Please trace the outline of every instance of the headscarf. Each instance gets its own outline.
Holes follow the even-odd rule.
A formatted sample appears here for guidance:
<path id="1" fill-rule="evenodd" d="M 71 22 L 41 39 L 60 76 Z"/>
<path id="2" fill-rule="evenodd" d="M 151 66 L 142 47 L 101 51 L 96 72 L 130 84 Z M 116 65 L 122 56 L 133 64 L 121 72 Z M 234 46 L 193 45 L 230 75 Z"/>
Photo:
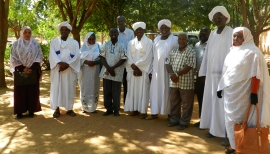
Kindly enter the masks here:
<path id="1" fill-rule="evenodd" d="M 146 29 L 146 24 L 143 22 L 137 22 L 133 24 L 132 27 L 135 32 L 136 30 L 137 29 L 140 27 L 143 29 Z"/>
<path id="2" fill-rule="evenodd" d="M 99 47 L 98 43 L 94 42 L 96 43 L 92 45 L 88 43 L 88 38 L 93 35 L 94 35 L 95 38 L 95 34 L 93 32 L 89 32 L 88 34 L 87 32 L 86 38 L 85 36 L 84 42 L 80 50 L 81 50 L 81 54 L 80 58 L 86 60 L 94 61 L 98 56 L 99 54 Z M 88 57 L 88 59 L 84 59 L 87 57 Z M 90 53 L 91 55 L 91 56 L 89 55 Z"/>
<path id="3" fill-rule="evenodd" d="M 68 23 L 70 22 L 65 21 L 63 22 L 60 23 L 60 25 L 59 23 L 57 27 L 60 32 L 61 27 L 66 27 L 71 31 L 72 30 L 72 26 Z"/>
<path id="4" fill-rule="evenodd" d="M 158 24 L 158 29 L 160 29 L 163 24 L 167 26 L 167 27 L 171 27 L 171 21 L 167 19 L 163 19 L 159 21 Z"/>
<path id="5" fill-rule="evenodd" d="M 224 6 L 217 6 L 212 9 L 212 10 L 208 15 L 210 21 L 214 20 L 213 19 L 213 16 L 217 13 L 219 12 L 227 18 L 226 23 L 226 24 L 229 23 L 230 19 L 230 15 L 227 10 Z"/>
<path id="6" fill-rule="evenodd" d="M 22 65 L 28 68 L 30 68 L 34 62 L 41 62 L 43 57 L 42 52 L 40 46 L 36 40 L 35 40 L 31 35 L 30 40 L 25 40 L 23 36 L 24 31 L 27 29 L 32 31 L 30 27 L 28 26 L 24 26 L 21 31 L 20 34 L 20 38 L 13 44 L 10 55 L 10 72 L 12 72 L 12 74 L 15 70 L 15 67 Z"/>
<path id="7" fill-rule="evenodd" d="M 233 30 L 233 34 L 237 32 L 238 32 L 242 31 L 243 33 L 244 43 L 243 41 L 242 45 L 249 43 L 254 44 L 253 36 L 252 36 L 251 32 L 248 28 L 244 27 L 237 27 Z"/>

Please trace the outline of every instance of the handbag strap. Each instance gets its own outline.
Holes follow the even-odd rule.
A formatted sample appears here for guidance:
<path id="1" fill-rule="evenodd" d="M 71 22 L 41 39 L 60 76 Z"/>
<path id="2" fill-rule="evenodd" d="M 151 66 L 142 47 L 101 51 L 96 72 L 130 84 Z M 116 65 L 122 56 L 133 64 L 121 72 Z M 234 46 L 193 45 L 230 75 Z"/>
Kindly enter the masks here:
<path id="1" fill-rule="evenodd" d="M 248 108 L 246 112 L 244 120 L 241 126 L 243 128 L 245 128 L 246 127 L 249 115 L 250 109 L 252 105 L 253 104 L 249 104 Z M 260 131 L 261 126 L 260 128 L 260 122 L 259 118 L 260 120 L 259 116 L 258 105 L 257 104 L 255 105 L 256 111 L 256 120 L 257 126 L 256 126 L 258 131 L 259 129 Z"/>

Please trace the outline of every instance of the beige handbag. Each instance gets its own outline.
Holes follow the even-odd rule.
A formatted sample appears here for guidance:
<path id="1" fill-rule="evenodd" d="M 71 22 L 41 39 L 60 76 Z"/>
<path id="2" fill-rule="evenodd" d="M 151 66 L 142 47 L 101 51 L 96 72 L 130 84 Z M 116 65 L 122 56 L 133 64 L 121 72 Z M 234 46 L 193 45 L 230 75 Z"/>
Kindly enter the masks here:
<path id="1" fill-rule="evenodd" d="M 234 127 L 234 132 L 236 148 L 236 154 L 268 154 L 269 148 L 268 150 L 269 139 L 268 141 L 269 128 L 261 128 L 260 126 L 258 106 L 256 103 L 256 115 L 257 127 L 255 128 L 248 128 L 247 126 L 247 122 L 249 115 L 250 109 L 252 104 L 250 104 L 247 110 L 244 120 L 242 124 L 235 124 Z"/>

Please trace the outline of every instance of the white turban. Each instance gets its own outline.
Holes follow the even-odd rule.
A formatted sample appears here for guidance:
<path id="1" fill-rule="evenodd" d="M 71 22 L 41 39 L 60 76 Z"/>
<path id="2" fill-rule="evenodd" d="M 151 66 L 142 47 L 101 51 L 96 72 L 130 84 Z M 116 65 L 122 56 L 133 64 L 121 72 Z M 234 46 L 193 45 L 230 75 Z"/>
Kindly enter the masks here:
<path id="1" fill-rule="evenodd" d="M 219 12 L 227 18 L 226 24 L 229 23 L 230 19 L 230 15 L 227 10 L 224 6 L 217 6 L 215 7 L 214 7 L 210 13 L 208 15 L 210 21 L 214 20 L 213 19 L 213 16 L 217 13 Z"/>
<path id="2" fill-rule="evenodd" d="M 66 27 L 71 31 L 72 30 L 72 26 L 66 21 L 63 21 L 65 22 L 61 22 L 60 25 L 59 23 L 57 27 L 60 32 L 61 27 Z"/>
<path id="3" fill-rule="evenodd" d="M 133 24 L 132 27 L 134 31 L 140 27 L 143 29 L 146 29 L 146 24 L 143 22 L 137 22 Z"/>
<path id="4" fill-rule="evenodd" d="M 164 20 L 160 20 L 158 23 L 158 28 L 159 30 L 162 25 L 166 25 L 167 27 L 171 27 L 171 21 L 167 19 L 162 19 Z"/>

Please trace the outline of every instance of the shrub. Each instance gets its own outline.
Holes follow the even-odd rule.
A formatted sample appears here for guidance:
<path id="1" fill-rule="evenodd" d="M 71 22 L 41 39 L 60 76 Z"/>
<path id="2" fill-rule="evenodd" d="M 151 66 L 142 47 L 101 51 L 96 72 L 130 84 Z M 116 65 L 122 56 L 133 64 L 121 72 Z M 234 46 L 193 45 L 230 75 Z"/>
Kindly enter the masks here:
<path id="1" fill-rule="evenodd" d="M 42 69 L 45 70 L 50 70 L 49 55 L 50 48 L 49 44 L 40 44 L 42 50 L 43 56 L 43 60 L 41 64 Z"/>

